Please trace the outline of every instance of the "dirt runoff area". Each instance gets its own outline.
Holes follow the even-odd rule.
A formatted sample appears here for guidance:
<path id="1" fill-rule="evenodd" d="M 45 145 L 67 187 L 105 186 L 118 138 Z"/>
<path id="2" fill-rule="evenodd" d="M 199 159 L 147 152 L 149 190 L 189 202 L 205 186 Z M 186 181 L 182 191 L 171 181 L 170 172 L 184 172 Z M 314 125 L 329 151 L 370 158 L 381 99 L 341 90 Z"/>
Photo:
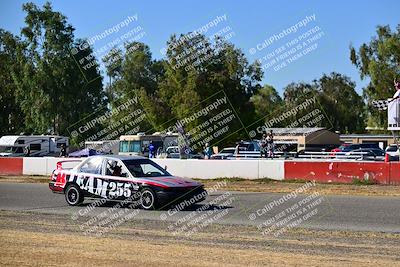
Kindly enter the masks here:
<path id="1" fill-rule="evenodd" d="M 2 266 L 160 266 L 297 266 L 399 266 L 400 257 L 399 234 L 392 234 L 364 232 L 321 231 L 293 229 L 277 237 L 261 235 L 255 227 L 224 225 L 211 225 L 199 232 L 189 235 L 173 233 L 167 230 L 168 222 L 135 220 L 125 222 L 114 229 L 100 236 L 85 236 L 79 227 L 84 220 L 72 220 L 69 216 L 18 211 L 0 211 L 0 261 Z"/>
<path id="2" fill-rule="evenodd" d="M 269 179 L 264 179 L 250 180 L 238 178 L 221 178 L 217 179 L 196 179 L 204 184 L 209 188 L 214 186 L 219 182 L 224 182 L 223 190 L 233 191 L 256 192 L 291 193 L 307 181 L 277 181 Z M 311 189 L 306 192 L 307 194 L 311 194 L 315 191 L 324 195 L 352 195 L 375 196 L 400 196 L 400 186 L 385 185 L 367 184 L 358 183 L 352 184 L 330 184 L 316 183 Z M 48 183 L 51 177 L 47 176 L 8 176 L 0 175 L 0 182 L 15 183 Z"/>

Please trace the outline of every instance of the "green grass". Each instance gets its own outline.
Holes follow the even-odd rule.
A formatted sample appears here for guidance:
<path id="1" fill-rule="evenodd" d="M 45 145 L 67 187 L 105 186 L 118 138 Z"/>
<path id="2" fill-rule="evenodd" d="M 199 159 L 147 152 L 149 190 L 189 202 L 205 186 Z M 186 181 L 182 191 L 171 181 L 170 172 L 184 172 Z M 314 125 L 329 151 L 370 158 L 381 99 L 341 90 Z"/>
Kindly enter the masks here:
<path id="1" fill-rule="evenodd" d="M 377 183 L 375 181 L 371 179 L 372 180 L 366 180 L 356 179 L 357 178 L 353 179 L 352 184 L 355 185 L 373 185 Z"/>
<path id="2" fill-rule="evenodd" d="M 291 184 L 304 184 L 308 182 L 311 182 L 311 180 L 298 179 L 286 180 L 275 180 L 267 177 L 259 179 L 247 179 L 236 177 L 219 177 L 221 178 L 205 179 L 195 178 L 193 179 L 202 182 L 213 182 L 226 181 L 227 183 L 234 182 L 241 182 L 250 181 L 259 184 L 279 183 L 286 184 L 284 183 Z M 343 185 L 375 185 L 376 183 L 375 181 L 371 180 L 366 180 L 356 179 L 357 178 L 353 179 L 352 183 L 327 182 L 321 182 L 315 181 L 317 185 L 318 184 L 322 184 Z"/>
<path id="3" fill-rule="evenodd" d="M 247 179 L 236 177 L 221 177 L 219 178 L 207 179 L 195 178 L 192 180 L 203 181 L 213 181 L 217 182 L 219 181 L 236 182 L 245 181 L 249 179 Z"/>

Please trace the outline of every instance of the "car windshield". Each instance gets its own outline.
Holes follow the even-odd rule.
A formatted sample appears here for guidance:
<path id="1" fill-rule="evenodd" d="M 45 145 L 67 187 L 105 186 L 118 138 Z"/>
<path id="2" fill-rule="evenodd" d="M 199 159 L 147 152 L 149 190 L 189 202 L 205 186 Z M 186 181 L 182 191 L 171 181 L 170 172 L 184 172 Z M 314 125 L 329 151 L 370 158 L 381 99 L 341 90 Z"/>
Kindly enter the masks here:
<path id="1" fill-rule="evenodd" d="M 389 146 L 386 151 L 391 152 L 396 152 L 397 150 L 397 146 Z"/>
<path id="2" fill-rule="evenodd" d="M 147 159 L 139 159 L 135 160 L 124 160 L 123 162 L 134 177 L 151 177 L 168 176 L 172 176 L 168 172 L 152 161 Z"/>
<path id="3" fill-rule="evenodd" d="M 167 153 L 179 153 L 179 148 L 177 147 L 168 147 L 167 149 Z"/>
<path id="4" fill-rule="evenodd" d="M 370 149 L 375 155 L 380 156 L 384 156 L 385 154 L 385 152 L 383 150 L 379 149 Z"/>

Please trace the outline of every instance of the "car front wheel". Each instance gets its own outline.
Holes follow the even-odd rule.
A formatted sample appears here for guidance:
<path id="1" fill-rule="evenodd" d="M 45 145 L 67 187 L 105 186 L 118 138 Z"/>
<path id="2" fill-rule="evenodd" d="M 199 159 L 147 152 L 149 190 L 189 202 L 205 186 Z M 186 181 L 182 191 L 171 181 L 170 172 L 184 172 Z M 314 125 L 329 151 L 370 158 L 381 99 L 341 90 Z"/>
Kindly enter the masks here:
<path id="1" fill-rule="evenodd" d="M 65 197 L 66 201 L 69 205 L 74 206 L 81 204 L 84 200 L 84 196 L 82 192 L 78 186 L 73 184 L 71 185 L 69 185 L 65 191 Z"/>
<path id="2" fill-rule="evenodd" d="M 157 208 L 157 198 L 155 193 L 152 189 L 148 188 L 145 188 L 141 190 L 140 203 L 141 207 L 146 210 L 153 210 Z"/>

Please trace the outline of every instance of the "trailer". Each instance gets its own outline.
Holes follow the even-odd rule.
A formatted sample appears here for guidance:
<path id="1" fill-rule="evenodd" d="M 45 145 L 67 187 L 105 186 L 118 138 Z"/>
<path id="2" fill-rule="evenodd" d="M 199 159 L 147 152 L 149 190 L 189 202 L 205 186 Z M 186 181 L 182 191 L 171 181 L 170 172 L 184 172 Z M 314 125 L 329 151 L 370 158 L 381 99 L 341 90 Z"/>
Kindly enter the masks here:
<path id="1" fill-rule="evenodd" d="M 60 153 L 63 145 L 67 151 L 69 144 L 69 139 L 68 137 L 52 135 L 8 135 L 0 138 L 0 157 L 11 157 L 34 156 L 40 157 L 43 156 L 58 156 Z"/>

